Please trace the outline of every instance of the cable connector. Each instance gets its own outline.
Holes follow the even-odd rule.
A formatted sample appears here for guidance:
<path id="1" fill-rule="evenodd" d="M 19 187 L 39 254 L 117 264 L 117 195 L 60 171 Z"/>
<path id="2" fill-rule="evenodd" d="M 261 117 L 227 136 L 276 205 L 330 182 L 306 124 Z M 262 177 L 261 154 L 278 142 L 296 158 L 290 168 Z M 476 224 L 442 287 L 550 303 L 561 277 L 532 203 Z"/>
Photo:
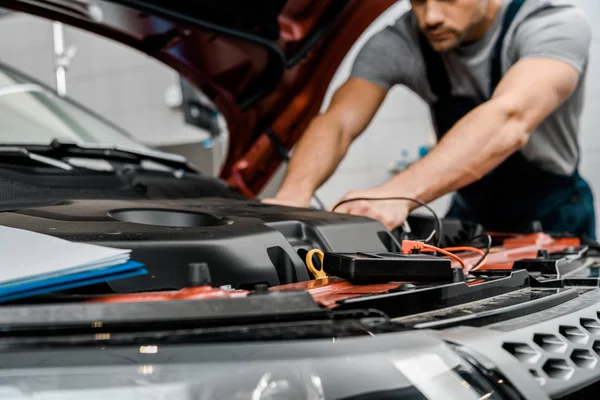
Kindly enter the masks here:
<path id="1" fill-rule="evenodd" d="M 453 259 L 459 263 L 464 270 L 466 267 L 465 262 L 459 257 L 450 251 L 453 251 L 463 250 L 467 248 L 450 248 L 444 249 L 429 245 L 423 242 L 418 241 L 406 240 L 402 240 L 401 250 L 404 255 L 413 254 L 423 252 L 437 252 Z M 474 249 L 478 252 L 483 253 L 480 249 Z"/>
<path id="2" fill-rule="evenodd" d="M 410 240 L 403 240 L 401 246 L 401 250 L 404 255 L 409 254 L 420 253 L 422 249 L 423 251 L 424 245 L 424 243 L 422 242 Z"/>

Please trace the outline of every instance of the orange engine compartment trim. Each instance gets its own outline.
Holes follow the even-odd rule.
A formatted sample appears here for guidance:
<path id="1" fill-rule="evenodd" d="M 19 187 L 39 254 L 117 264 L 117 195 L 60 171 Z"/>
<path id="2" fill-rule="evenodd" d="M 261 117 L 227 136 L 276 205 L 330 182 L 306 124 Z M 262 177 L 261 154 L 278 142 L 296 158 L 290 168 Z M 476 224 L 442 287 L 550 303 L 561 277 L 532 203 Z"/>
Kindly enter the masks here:
<path id="1" fill-rule="evenodd" d="M 545 250 L 550 253 L 561 252 L 568 248 L 581 246 L 581 241 L 577 238 L 560 238 L 556 239 L 542 233 L 526 235 L 517 235 L 504 239 L 501 246 L 492 247 L 487 258 L 487 264 L 477 272 L 487 271 L 512 270 L 515 261 L 536 258 L 539 250 Z M 366 295 L 383 294 L 395 289 L 401 285 L 410 282 L 399 282 L 380 284 L 357 285 L 336 277 L 328 277 L 319 279 L 269 288 L 273 291 L 306 290 L 320 306 L 331 309 L 335 308 L 339 301 L 360 297 Z M 115 295 L 105 295 L 95 296 L 86 302 L 98 303 L 143 302 L 189 300 L 202 300 L 222 298 L 235 298 L 248 296 L 249 291 L 243 290 L 226 290 L 209 287 L 184 288 L 177 291 L 155 292 Z M 468 256 L 460 256 L 466 264 L 472 266 L 478 261 L 481 255 L 476 254 Z M 484 282 L 477 280 L 468 284 L 471 286 Z M 461 267 L 457 261 L 453 261 L 453 267 Z"/>

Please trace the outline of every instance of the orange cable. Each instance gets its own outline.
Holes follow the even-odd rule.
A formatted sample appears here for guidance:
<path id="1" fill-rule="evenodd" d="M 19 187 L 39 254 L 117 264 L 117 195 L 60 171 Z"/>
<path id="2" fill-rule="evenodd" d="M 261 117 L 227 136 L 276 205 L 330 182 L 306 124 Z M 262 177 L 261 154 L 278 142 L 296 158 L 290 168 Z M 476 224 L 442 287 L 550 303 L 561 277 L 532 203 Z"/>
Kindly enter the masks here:
<path id="1" fill-rule="evenodd" d="M 416 250 L 418 252 L 438 252 L 452 258 L 460 263 L 461 267 L 466 271 L 466 265 L 463 259 L 451 252 L 464 251 L 474 252 L 483 256 L 485 253 L 483 250 L 469 246 L 463 246 L 444 248 L 440 248 L 426 244 L 423 242 L 406 240 L 402 242 L 402 251 L 404 254 L 408 254 Z M 474 271 L 478 270 L 485 265 L 487 261 L 487 257 L 485 257 L 478 266 L 471 270 Z"/>
<path id="2" fill-rule="evenodd" d="M 483 256 L 486 253 L 482 250 L 477 248 L 478 247 L 464 246 L 460 246 L 458 247 L 444 247 L 442 250 L 453 252 L 458 251 L 468 251 L 479 254 Z M 485 257 L 478 266 L 470 270 L 472 271 L 476 271 L 478 270 L 485 265 L 487 261 L 487 257 Z M 432 249 L 423 249 L 426 251 L 435 251 Z"/>
<path id="3" fill-rule="evenodd" d="M 443 248 L 444 250 L 453 252 L 462 251 L 468 251 L 477 253 L 481 255 L 483 255 L 486 253 L 482 250 L 474 247 L 466 246 L 461 246 L 457 247 Z"/>
<path id="4" fill-rule="evenodd" d="M 463 270 L 466 269 L 466 265 L 462 259 L 456 255 L 446 250 L 420 242 L 416 241 L 404 240 L 402 243 L 402 251 L 404 254 L 408 254 L 416 250 L 416 251 L 420 252 L 423 250 L 432 250 L 440 253 L 452 258 L 458 262 L 459 262 Z"/>
<path id="5" fill-rule="evenodd" d="M 452 247 L 440 249 L 450 252 L 465 251 L 474 252 L 479 254 L 482 256 L 486 253 L 482 250 L 474 247 L 468 246 L 461 246 L 457 247 Z M 477 267 L 470 271 L 474 271 L 478 270 L 485 265 L 487 261 L 487 257 L 485 257 Z M 424 248 L 423 251 L 434 251 L 434 250 L 430 248 L 428 249 Z"/>
<path id="6" fill-rule="evenodd" d="M 446 250 L 425 244 L 423 249 L 428 249 L 433 250 L 452 258 L 459 262 L 463 270 L 465 270 L 466 266 L 463 260 L 458 256 Z"/>
<path id="7" fill-rule="evenodd" d="M 485 253 L 483 250 L 474 247 L 468 246 L 461 246 L 459 247 L 449 248 L 445 248 L 445 250 L 450 251 L 469 251 L 477 253 L 484 257 Z M 476 271 L 480 269 L 485 265 L 487 261 L 487 257 L 485 257 L 481 262 L 481 263 L 474 268 L 469 271 Z"/>
<path id="8" fill-rule="evenodd" d="M 485 257 L 478 266 L 474 268 L 471 270 L 469 271 L 477 271 L 481 269 L 486 263 L 487 261 L 487 257 Z"/>

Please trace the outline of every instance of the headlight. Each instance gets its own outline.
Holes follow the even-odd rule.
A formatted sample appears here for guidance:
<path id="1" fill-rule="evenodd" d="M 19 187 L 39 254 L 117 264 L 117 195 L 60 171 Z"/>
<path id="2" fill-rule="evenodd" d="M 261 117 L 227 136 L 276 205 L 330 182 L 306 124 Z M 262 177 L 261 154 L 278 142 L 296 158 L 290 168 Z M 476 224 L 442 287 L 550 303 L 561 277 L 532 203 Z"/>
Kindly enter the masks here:
<path id="1" fill-rule="evenodd" d="M 160 351 L 140 353 L 138 347 L 128 353 L 122 349 L 104 350 L 100 353 L 92 353 L 72 351 L 40 354 L 44 361 L 31 360 L 37 367 L 15 370 L 5 368 L 0 371 L 0 393 L 11 393 L 14 399 L 58 399 L 65 400 L 85 398 L 211 400 L 386 400 L 422 399 L 433 400 L 487 400 L 504 399 L 497 386 L 481 368 L 475 366 L 453 348 L 425 332 L 413 332 L 408 334 L 392 334 L 375 337 L 346 339 L 333 341 L 297 341 L 252 344 L 161 346 Z M 93 357 L 104 356 L 104 362 L 94 366 Z M 141 365 L 133 356 L 142 358 L 147 361 Z M 88 366 L 72 366 L 83 360 Z M 22 359 L 23 355 L 13 355 Z"/>

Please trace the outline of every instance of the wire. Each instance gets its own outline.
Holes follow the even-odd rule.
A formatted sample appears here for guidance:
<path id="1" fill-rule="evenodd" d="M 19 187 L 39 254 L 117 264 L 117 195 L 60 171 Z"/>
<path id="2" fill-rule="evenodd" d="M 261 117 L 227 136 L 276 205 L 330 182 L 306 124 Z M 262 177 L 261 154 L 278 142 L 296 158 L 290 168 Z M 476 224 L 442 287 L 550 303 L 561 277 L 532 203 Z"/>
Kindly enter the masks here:
<path id="1" fill-rule="evenodd" d="M 432 246 L 422 242 L 410 240 L 404 240 L 402 243 L 402 253 L 407 254 L 433 251 L 434 252 L 438 252 L 451 258 L 457 261 L 461 266 L 464 271 L 466 266 L 463 260 L 458 256 L 454 254 L 447 250 L 434 246 Z"/>
<path id="2" fill-rule="evenodd" d="M 313 195 L 313 199 L 317 204 L 317 205 L 321 211 L 325 210 L 326 208 L 324 204 L 320 198 L 315 194 Z"/>
<path id="3" fill-rule="evenodd" d="M 402 252 L 405 254 L 409 254 L 413 252 L 424 252 L 422 253 L 434 252 L 442 254 L 452 258 L 461 264 L 464 271 L 466 269 L 466 265 L 463 259 L 455 254 L 453 252 L 474 252 L 479 254 L 482 256 L 474 266 L 469 271 L 473 271 L 485 265 L 491 246 L 489 244 L 485 251 L 484 251 L 475 247 L 467 246 L 462 246 L 442 248 L 437 247 L 418 241 L 406 240 L 402 242 Z M 481 237 L 489 236 L 489 240 L 488 243 L 491 243 L 491 237 L 488 235 L 482 235 Z M 478 237 L 472 239 L 477 239 Z"/>
<path id="4" fill-rule="evenodd" d="M 434 238 L 436 234 L 436 230 L 433 230 L 429 237 L 422 242 L 427 243 L 429 242 Z"/>
<path id="5" fill-rule="evenodd" d="M 452 247 L 446 248 L 441 249 L 448 252 L 458 252 L 463 251 L 470 252 L 474 252 L 482 256 L 475 265 L 471 267 L 470 271 L 474 271 L 477 266 L 481 267 L 486 264 L 487 258 L 487 253 L 482 250 L 474 247 L 468 246 L 460 246 L 456 247 Z M 433 252 L 433 250 L 425 248 L 420 252 Z"/>
<path id="6" fill-rule="evenodd" d="M 471 243 L 476 240 L 482 238 L 486 238 L 487 240 L 487 244 L 486 249 L 484 253 L 480 259 L 473 267 L 470 271 L 474 271 L 480 269 L 485 264 L 484 260 L 486 260 L 488 256 L 492 246 L 492 238 L 490 235 L 486 234 L 474 237 L 470 240 Z"/>
<path id="7" fill-rule="evenodd" d="M 478 262 L 473 265 L 470 270 L 471 271 L 478 267 L 482 267 L 486 263 L 487 259 L 487 253 L 477 248 L 469 246 L 460 246 L 456 247 L 446 248 L 442 249 L 451 252 L 458 252 L 462 251 L 473 252 L 480 254 L 482 256 L 478 261 Z"/>
<path id="8" fill-rule="evenodd" d="M 451 247 L 443 248 L 444 250 L 452 252 L 468 251 L 477 253 L 484 256 L 485 252 L 484 251 L 475 247 L 467 246 L 457 246 L 455 247 Z"/>
<path id="9" fill-rule="evenodd" d="M 325 278 L 327 277 L 326 273 L 323 270 L 324 252 L 318 249 L 313 249 L 308 252 L 305 258 L 307 266 L 310 271 L 316 279 Z M 315 254 L 319 257 L 321 264 L 321 269 L 319 270 L 314 266 L 312 258 Z"/>
<path id="10" fill-rule="evenodd" d="M 447 250 L 433 246 L 428 245 L 424 243 L 424 249 L 427 250 L 432 250 L 438 252 L 454 259 L 459 262 L 459 263 L 464 271 L 466 268 L 465 262 L 458 256 L 454 254 Z"/>
<path id="11" fill-rule="evenodd" d="M 362 198 L 354 198 L 343 200 L 338 203 L 333 207 L 332 212 L 333 212 L 342 205 L 347 203 L 359 201 L 386 201 L 399 200 L 410 201 L 420 205 L 425 208 L 431 213 L 435 220 L 437 226 L 433 233 L 434 237 L 437 229 L 438 235 L 437 246 L 440 247 L 442 243 L 443 237 L 443 228 L 441 220 L 435 211 L 428 205 L 424 202 L 420 200 L 412 198 L 406 197 L 399 197 L 377 198 L 372 198 L 364 197 Z"/>

